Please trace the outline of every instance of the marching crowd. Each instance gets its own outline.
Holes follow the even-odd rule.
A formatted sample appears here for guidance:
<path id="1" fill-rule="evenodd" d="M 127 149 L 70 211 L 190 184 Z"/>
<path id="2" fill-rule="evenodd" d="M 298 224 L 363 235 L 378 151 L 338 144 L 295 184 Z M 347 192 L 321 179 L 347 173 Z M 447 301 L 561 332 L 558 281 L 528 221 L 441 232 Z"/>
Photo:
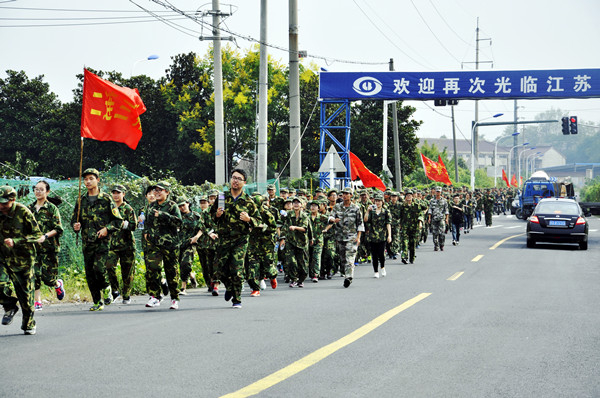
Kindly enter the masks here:
<path id="1" fill-rule="evenodd" d="M 139 214 L 125 201 L 126 189 L 120 185 L 113 185 L 110 193 L 99 190 L 100 174 L 96 169 L 86 169 L 82 175 L 87 192 L 80 196 L 70 221 L 71 227 L 81 238 L 86 278 L 93 302 L 90 311 L 99 311 L 119 299 L 124 304 L 131 304 L 131 290 L 135 269 L 135 241 L 133 232 L 143 223 L 142 246 L 146 270 L 145 277 L 149 308 L 160 306 L 165 297 L 170 295 L 170 309 L 177 310 L 188 286 L 198 286 L 191 266 L 197 254 L 208 290 L 214 296 L 222 296 L 236 308 L 241 308 L 243 284 L 247 283 L 251 290 L 250 297 L 258 297 L 269 283 L 272 289 L 278 288 L 278 274 L 283 273 L 285 282 L 291 288 L 304 288 L 306 282 L 318 283 L 339 274 L 346 289 L 352 284 L 355 264 L 372 263 L 375 278 L 386 277 L 385 257 L 413 264 L 420 244 L 426 241 L 431 231 L 435 251 L 444 251 L 446 234 L 451 231 L 453 245 L 459 245 L 462 233 L 468 234 L 484 214 L 485 226 L 491 226 L 494 205 L 511 203 L 511 189 L 488 190 L 471 192 L 465 188 L 433 188 L 429 192 L 407 189 L 402 192 L 344 188 L 341 192 L 316 188 L 314 197 L 305 190 L 281 189 L 278 197 L 274 185 L 267 185 L 267 195 L 244 193 L 247 174 L 241 169 L 232 170 L 228 191 L 221 193 L 214 189 L 200 198 L 200 210 L 192 210 L 186 197 L 172 194 L 170 183 L 162 181 L 146 189 L 146 204 Z M 50 185 L 44 180 L 34 186 L 36 201 L 29 206 L 16 202 L 16 191 L 10 186 L 0 187 L 0 301 L 4 308 L 3 325 L 9 325 L 21 306 L 22 328 L 26 334 L 36 334 L 34 311 L 43 309 L 40 290 L 42 283 L 54 289 L 60 301 L 65 297 L 64 283 L 58 276 L 58 255 L 63 227 L 58 208 L 48 200 Z M 121 284 L 117 273 L 120 265 Z"/>

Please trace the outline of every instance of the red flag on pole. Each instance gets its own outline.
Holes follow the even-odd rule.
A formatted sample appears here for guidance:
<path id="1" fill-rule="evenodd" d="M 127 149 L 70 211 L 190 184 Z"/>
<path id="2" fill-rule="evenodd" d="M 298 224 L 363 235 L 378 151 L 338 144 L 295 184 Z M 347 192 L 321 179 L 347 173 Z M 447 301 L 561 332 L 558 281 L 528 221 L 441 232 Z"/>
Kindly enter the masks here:
<path id="1" fill-rule="evenodd" d="M 385 185 L 379 177 L 370 171 L 356 155 L 350 152 L 350 157 L 351 179 L 355 181 L 358 177 L 362 182 L 364 187 L 374 187 L 380 189 L 381 191 L 385 191 L 386 187 Z"/>
<path id="2" fill-rule="evenodd" d="M 452 185 L 442 161 L 441 165 L 431 160 L 422 154 L 421 153 L 421 158 L 426 176 L 431 180 L 444 183 L 447 185 Z"/>
<path id="3" fill-rule="evenodd" d="M 445 165 L 441 157 L 441 155 L 438 155 L 438 165 L 440 168 L 442 172 L 445 177 L 444 181 L 440 181 L 448 185 L 452 185 L 452 183 L 449 177 L 449 175 Z"/>
<path id="4" fill-rule="evenodd" d="M 510 188 L 510 184 L 507 176 L 504 169 L 502 169 L 502 178 L 505 182 L 508 188 L 509 186 Z"/>
<path id="5" fill-rule="evenodd" d="M 142 101 L 137 89 L 122 87 L 100 78 L 86 69 L 84 69 L 83 103 L 81 125 L 81 137 L 102 141 L 114 141 L 123 143 L 135 150 L 142 135 L 141 125 L 139 115 L 145 112 L 146 108 Z"/>
<path id="6" fill-rule="evenodd" d="M 515 175 L 514 173 L 511 179 L 511 185 L 516 188 L 518 188 L 517 180 Z"/>

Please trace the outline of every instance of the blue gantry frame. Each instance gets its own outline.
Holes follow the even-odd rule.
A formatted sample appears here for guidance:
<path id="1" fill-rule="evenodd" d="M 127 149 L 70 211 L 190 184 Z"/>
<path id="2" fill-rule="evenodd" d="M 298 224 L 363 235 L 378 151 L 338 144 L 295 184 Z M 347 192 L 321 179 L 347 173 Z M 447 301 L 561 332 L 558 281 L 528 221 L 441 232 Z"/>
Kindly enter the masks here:
<path id="1" fill-rule="evenodd" d="M 344 177 L 335 177 L 336 180 L 343 180 L 342 187 L 351 186 L 350 161 L 350 135 L 351 131 L 350 120 L 350 100 L 322 100 L 320 107 L 320 164 L 322 164 L 332 141 L 335 146 L 346 168 L 346 172 Z M 319 173 L 319 184 L 321 188 L 331 188 L 329 182 L 329 172 Z M 334 112 L 328 117 L 328 110 L 332 110 Z"/>

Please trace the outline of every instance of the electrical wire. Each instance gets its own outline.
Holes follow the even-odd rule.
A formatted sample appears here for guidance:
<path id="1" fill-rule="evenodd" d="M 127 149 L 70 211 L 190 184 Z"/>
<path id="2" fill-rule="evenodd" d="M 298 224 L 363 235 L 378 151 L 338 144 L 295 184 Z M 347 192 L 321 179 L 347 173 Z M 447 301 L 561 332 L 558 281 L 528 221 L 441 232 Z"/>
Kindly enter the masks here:
<path id="1" fill-rule="evenodd" d="M 456 37 L 464 43 L 471 47 L 473 45 L 463 39 L 451 26 L 439 11 L 435 5 L 432 0 L 428 0 L 436 12 L 449 29 L 454 33 Z"/>
<path id="2" fill-rule="evenodd" d="M 200 32 L 195 31 L 177 24 L 171 22 L 167 20 L 161 16 L 149 10 L 136 3 L 132 0 L 129 1 L 147 13 L 151 15 L 168 26 L 182 33 L 192 37 L 198 37 Z M 193 33 L 185 32 L 183 29 L 188 30 Z"/>
<path id="3" fill-rule="evenodd" d="M 48 24 L 33 24 L 11 25 L 0 25 L 0 28 L 25 28 L 48 27 L 62 27 L 79 26 L 102 25 L 114 25 L 123 24 L 144 23 L 159 22 L 155 19 L 147 19 L 149 20 L 127 21 L 101 22 L 72 23 Z M 165 19 L 169 21 L 185 19 L 186 18 L 174 17 L 173 18 Z"/>

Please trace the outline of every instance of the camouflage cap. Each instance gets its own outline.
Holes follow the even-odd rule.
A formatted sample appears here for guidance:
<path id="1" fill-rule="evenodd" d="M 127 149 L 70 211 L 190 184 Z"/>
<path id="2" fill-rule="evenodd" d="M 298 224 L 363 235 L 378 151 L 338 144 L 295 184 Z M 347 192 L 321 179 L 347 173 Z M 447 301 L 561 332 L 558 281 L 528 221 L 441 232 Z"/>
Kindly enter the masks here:
<path id="1" fill-rule="evenodd" d="M 302 203 L 302 201 L 300 197 L 296 196 L 294 196 L 291 200 L 293 201 L 291 202 L 297 202 L 295 201 Z"/>
<path id="2" fill-rule="evenodd" d="M 98 170 L 94 168 L 88 168 L 84 170 L 82 174 L 82 177 L 86 177 L 84 176 L 89 175 L 91 174 L 94 175 L 98 178 L 99 178 L 100 174 Z"/>
<path id="3" fill-rule="evenodd" d="M 118 191 L 116 192 L 124 193 L 126 192 L 126 188 L 122 185 L 118 184 L 112 186 L 111 192 Z"/>
<path id="4" fill-rule="evenodd" d="M 408 194 L 412 195 L 414 194 L 413 190 L 407 189 L 405 192 L 406 195 L 410 195 Z"/>
<path id="5" fill-rule="evenodd" d="M 213 189 L 209 190 L 207 197 L 208 196 L 218 196 L 219 192 L 217 189 Z"/>
<path id="6" fill-rule="evenodd" d="M 207 195 L 204 195 L 200 196 L 199 200 L 200 202 L 204 201 L 208 201 L 208 197 Z"/>
<path id="7" fill-rule="evenodd" d="M 322 201 L 317 200 L 313 200 L 309 202 L 308 203 L 309 207 L 310 206 L 314 205 L 319 206 L 321 202 Z"/>
<path id="8" fill-rule="evenodd" d="M 379 192 L 380 193 L 375 193 L 374 198 L 374 200 L 384 200 L 384 198 L 383 193 Z"/>
<path id="9" fill-rule="evenodd" d="M 267 186 L 267 190 L 275 190 L 276 188 L 277 187 L 273 184 L 268 184 Z"/>
<path id="10" fill-rule="evenodd" d="M 17 194 L 14 188 L 10 186 L 1 186 L 0 189 L 0 203 L 6 203 L 13 199 L 16 199 Z"/>
<path id="11" fill-rule="evenodd" d="M 182 195 L 178 197 L 178 203 L 177 201 L 178 206 L 181 206 L 189 202 L 188 198 L 184 195 Z"/>
<path id="12" fill-rule="evenodd" d="M 315 189 L 315 193 L 323 193 L 324 191 L 324 189 L 320 187 L 319 187 Z"/>
<path id="13" fill-rule="evenodd" d="M 352 194 L 353 192 L 352 188 L 348 187 L 347 187 L 343 189 L 342 192 L 343 193 L 347 193 Z"/>
<path id="14" fill-rule="evenodd" d="M 289 197 L 285 199 L 284 203 L 292 203 L 293 201 L 292 197 Z"/>
<path id="15" fill-rule="evenodd" d="M 359 194 L 362 196 L 363 195 L 368 195 L 368 190 L 366 189 L 362 189 L 364 190 L 361 190 Z"/>
<path id="16" fill-rule="evenodd" d="M 435 188 L 436 193 L 437 192 L 442 192 L 442 187 L 438 186 Z"/>
<path id="17" fill-rule="evenodd" d="M 280 188 L 280 193 L 289 193 L 289 190 L 286 188 Z"/>
<path id="18" fill-rule="evenodd" d="M 336 194 L 339 192 L 335 189 L 332 189 L 327 192 L 327 196 L 329 196 L 333 193 L 337 193 Z"/>
<path id="19" fill-rule="evenodd" d="M 257 196 L 261 196 L 261 194 L 257 191 L 253 191 L 255 192 L 252 192 L 251 196 L 253 197 Z"/>
<path id="20" fill-rule="evenodd" d="M 171 184 L 166 181 L 159 181 L 159 182 L 155 184 L 155 187 L 166 190 L 166 191 L 170 191 L 171 188 Z"/>
<path id="21" fill-rule="evenodd" d="M 400 193 L 396 191 L 392 191 L 390 195 L 391 196 L 401 196 L 398 194 Z"/>

